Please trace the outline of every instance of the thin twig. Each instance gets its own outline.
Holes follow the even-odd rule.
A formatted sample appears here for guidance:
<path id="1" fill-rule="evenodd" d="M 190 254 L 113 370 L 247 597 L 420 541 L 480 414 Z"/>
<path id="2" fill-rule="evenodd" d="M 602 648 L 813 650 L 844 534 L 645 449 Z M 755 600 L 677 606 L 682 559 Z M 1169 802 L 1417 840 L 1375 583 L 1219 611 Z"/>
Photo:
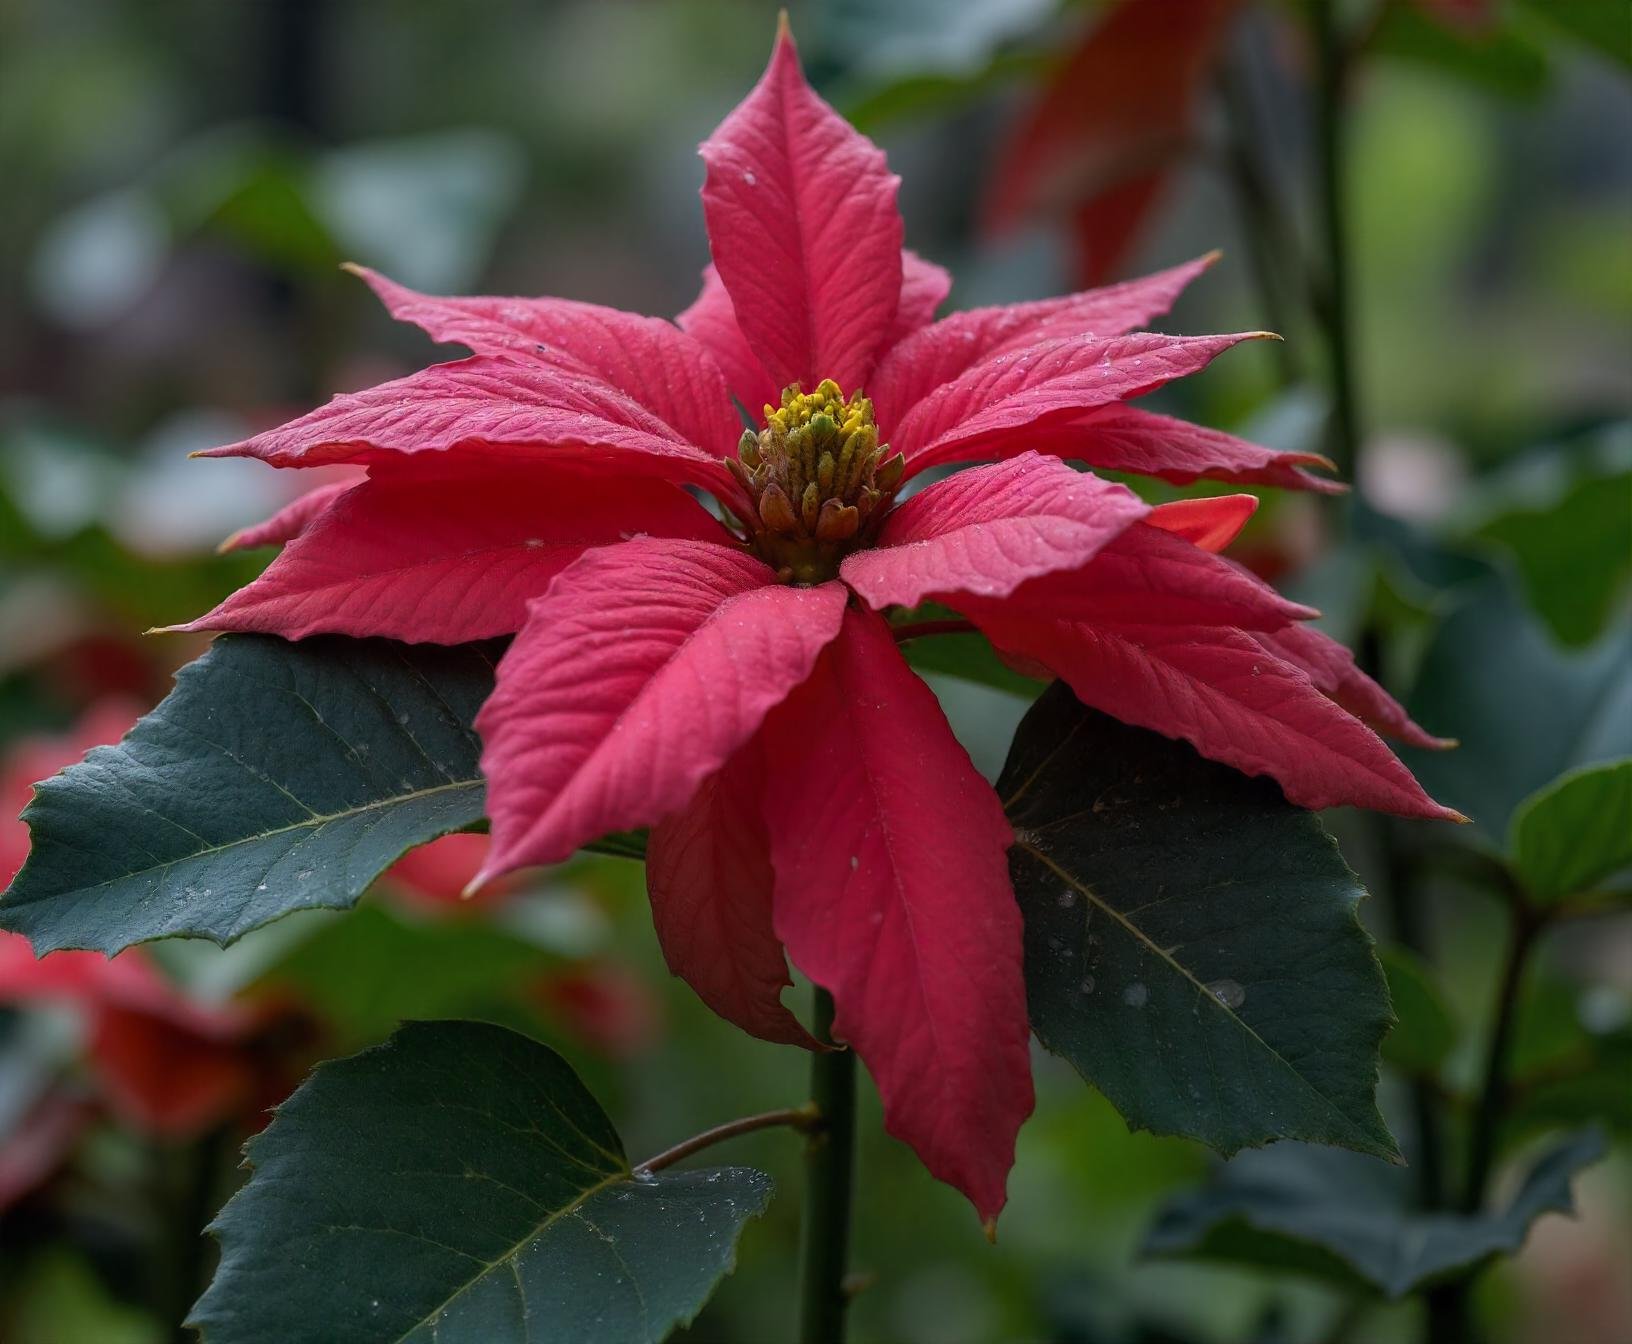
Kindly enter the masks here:
<path id="1" fill-rule="evenodd" d="M 732 1138 L 762 1129 L 784 1126 L 810 1133 L 819 1123 L 819 1116 L 814 1106 L 808 1103 L 798 1108 L 786 1108 L 740 1118 L 717 1126 L 692 1137 L 634 1167 L 635 1173 L 648 1174 L 662 1170 L 702 1150 Z"/>

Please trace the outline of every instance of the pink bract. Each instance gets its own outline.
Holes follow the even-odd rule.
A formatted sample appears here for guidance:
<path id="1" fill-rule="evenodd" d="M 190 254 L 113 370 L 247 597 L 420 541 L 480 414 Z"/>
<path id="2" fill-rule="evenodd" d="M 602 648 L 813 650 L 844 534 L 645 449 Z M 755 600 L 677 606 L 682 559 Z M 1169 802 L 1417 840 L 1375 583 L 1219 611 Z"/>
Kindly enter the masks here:
<path id="1" fill-rule="evenodd" d="M 933 320 L 949 286 L 945 271 L 903 250 L 896 182 L 879 151 L 815 95 L 784 30 L 762 81 L 705 145 L 703 204 L 714 258 L 697 301 L 674 323 L 556 299 L 425 297 L 363 272 L 393 312 L 473 354 L 330 404 L 221 452 L 293 467 L 362 463 L 368 477 L 283 515 L 260 536 L 293 535 L 265 575 L 188 628 L 450 642 L 515 633 L 480 719 L 493 839 L 483 876 L 558 860 L 610 830 L 652 826 L 648 879 L 656 926 L 670 964 L 716 1012 L 766 1040 L 815 1044 L 780 1000 L 791 961 L 836 998 L 836 1034 L 860 1053 L 880 1088 L 888 1127 L 990 1219 L 1001 1209 L 1017 1131 L 1032 1107 L 1020 918 L 1003 856 L 1012 836 L 992 790 L 974 770 L 932 695 L 899 655 L 885 612 L 931 600 L 960 611 L 1009 657 L 1047 666 L 1090 703 L 1279 783 L 1303 806 L 1354 803 L 1418 817 L 1454 816 L 1427 797 L 1367 723 L 1417 742 L 1426 736 L 1331 643 L 1298 624 L 1311 615 L 1218 554 L 1252 512 L 1243 496 L 1156 508 L 1062 459 L 1164 475 L 1322 489 L 1311 455 L 1283 454 L 1127 406 L 1127 401 L 1200 368 L 1248 335 L 1181 337 L 1141 331 L 1211 259 L 1103 290 Z M 972 466 L 895 500 L 917 472 Z M 732 398 L 764 416 L 746 433 Z"/>

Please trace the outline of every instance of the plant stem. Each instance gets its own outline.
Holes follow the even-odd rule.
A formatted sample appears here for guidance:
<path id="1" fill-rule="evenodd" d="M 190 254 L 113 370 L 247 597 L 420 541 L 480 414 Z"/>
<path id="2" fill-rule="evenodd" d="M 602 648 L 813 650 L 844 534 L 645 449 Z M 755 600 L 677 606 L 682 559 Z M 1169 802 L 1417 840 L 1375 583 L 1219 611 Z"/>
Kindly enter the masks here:
<path id="1" fill-rule="evenodd" d="M 1463 1212 L 1474 1213 L 1482 1207 L 1492 1169 L 1509 1091 L 1508 1064 L 1524 970 L 1542 924 L 1522 901 L 1514 898 L 1509 948 L 1497 992 L 1481 1090 L 1472 1119 L 1467 1163 L 1460 1205 Z"/>
<path id="2" fill-rule="evenodd" d="M 814 1128 L 817 1118 L 814 1106 L 808 1103 L 803 1107 L 781 1109 L 740 1118 L 714 1127 L 690 1138 L 634 1167 L 636 1173 L 650 1173 L 662 1170 L 702 1150 L 740 1135 L 771 1127 L 786 1126 L 807 1132 Z"/>
<path id="3" fill-rule="evenodd" d="M 1218 90 L 1226 115 L 1225 165 L 1229 172 L 1266 329 L 1289 335 L 1292 307 L 1285 300 L 1283 265 L 1299 268 L 1300 249 L 1279 208 L 1273 183 L 1256 150 L 1260 134 L 1244 72 L 1227 60 L 1219 73 Z M 1290 344 L 1276 342 L 1274 351 L 1283 385 L 1295 381 L 1297 371 Z"/>
<path id="4" fill-rule="evenodd" d="M 799 1344 L 841 1344 L 845 1336 L 845 1311 L 849 1301 L 843 1285 L 847 1269 L 852 1195 L 855 1111 L 855 1057 L 848 1048 L 813 1054 L 811 1062 L 811 1094 L 818 1117 L 806 1154 L 806 1195 L 803 1218 Z M 834 1009 L 831 994 L 817 986 L 814 991 L 814 1035 L 830 1044 Z"/>
<path id="5" fill-rule="evenodd" d="M 1361 431 L 1359 420 L 1352 342 L 1346 179 L 1347 140 L 1344 103 L 1348 84 L 1349 50 L 1337 27 L 1336 0 L 1309 0 L 1317 64 L 1316 111 L 1320 222 L 1326 262 L 1325 286 L 1320 307 L 1327 338 L 1331 390 L 1333 398 L 1329 454 L 1346 477 L 1356 469 Z"/>

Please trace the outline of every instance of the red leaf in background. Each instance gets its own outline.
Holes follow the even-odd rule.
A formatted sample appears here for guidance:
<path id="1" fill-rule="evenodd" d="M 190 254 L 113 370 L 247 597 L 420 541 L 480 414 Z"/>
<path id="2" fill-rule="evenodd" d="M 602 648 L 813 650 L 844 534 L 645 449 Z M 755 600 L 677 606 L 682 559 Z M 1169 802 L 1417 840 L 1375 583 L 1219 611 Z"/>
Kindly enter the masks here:
<path id="1" fill-rule="evenodd" d="M 10 1131 L 0 1136 L 0 1213 L 41 1185 L 58 1169 L 94 1116 L 95 1107 L 86 1099 L 63 1091 L 53 1091 L 42 1097 L 18 1120 Z"/>
<path id="2" fill-rule="evenodd" d="M 1076 244 L 1080 284 L 1096 285 L 1119 269 L 1143 231 L 1170 168 L 1191 141 L 1195 103 L 1215 60 L 1229 23 L 1241 0 L 1121 0 L 1088 29 L 1079 45 L 1059 68 L 1001 156 L 987 199 L 987 227 L 1001 232 L 1034 213 L 1067 214 Z"/>
<path id="3" fill-rule="evenodd" d="M 0 933 L 0 1003 L 22 1006 L 40 1003 L 62 1004 L 78 1012 L 86 1023 L 92 1067 L 108 1102 L 125 1120 L 147 1132 L 167 1136 L 189 1135 L 245 1110 L 262 1097 L 263 1082 L 243 1044 L 269 1019 L 266 1013 L 233 1005 L 206 1007 L 192 1002 L 161 975 L 141 948 L 132 949 L 110 960 L 94 952 L 62 951 L 37 960 L 26 938 Z M 119 740 L 139 714 L 132 702 L 112 698 L 91 708 L 68 736 L 25 739 L 10 752 L 0 773 L 0 883 L 9 883 L 28 854 L 28 831 L 16 815 L 30 795 L 32 783 L 78 760 L 90 748 Z"/>
<path id="4" fill-rule="evenodd" d="M 32 796 L 34 784 L 78 761 L 90 748 L 116 742 L 132 727 L 142 711 L 137 701 L 112 695 L 97 702 L 81 718 L 71 731 L 59 736 L 38 735 L 21 738 L 10 747 L 0 768 L 0 890 L 9 885 L 28 855 L 30 833 L 18 816 Z"/>
<path id="5" fill-rule="evenodd" d="M 647 1052 L 662 1035 L 662 1007 L 649 985 L 628 969 L 606 961 L 552 973 L 543 979 L 535 992 L 538 1000 L 560 1027 L 589 1047 L 615 1059 L 628 1059 Z"/>
<path id="6" fill-rule="evenodd" d="M 455 909 L 478 909 L 500 903 L 514 893 L 514 884 L 497 878 L 468 897 L 463 895 L 485 861 L 490 843 L 489 836 L 473 833 L 456 833 L 444 836 L 409 851 L 388 870 L 385 877 L 395 890 L 417 905 L 440 910 Z"/>
<path id="7" fill-rule="evenodd" d="M 1495 23 L 1499 15 L 1498 0 L 1414 0 L 1419 9 L 1448 26 L 1469 34 L 1486 33 Z M 1581 0 L 1554 0 L 1559 4 L 1581 3 Z"/>
<path id="8" fill-rule="evenodd" d="M 240 1047 L 259 1024 L 259 1014 L 237 1006 L 206 1007 L 193 1003 L 161 976 L 141 949 L 132 949 L 111 960 L 92 952 L 57 952 L 37 960 L 26 940 L 17 935 L 0 935 L 0 1002 L 19 1006 L 54 1002 L 78 1011 L 87 1025 L 92 1066 L 107 1100 L 124 1119 L 145 1131 L 164 1136 L 190 1135 L 246 1109 L 258 1093 L 258 1079 L 250 1058 Z"/>

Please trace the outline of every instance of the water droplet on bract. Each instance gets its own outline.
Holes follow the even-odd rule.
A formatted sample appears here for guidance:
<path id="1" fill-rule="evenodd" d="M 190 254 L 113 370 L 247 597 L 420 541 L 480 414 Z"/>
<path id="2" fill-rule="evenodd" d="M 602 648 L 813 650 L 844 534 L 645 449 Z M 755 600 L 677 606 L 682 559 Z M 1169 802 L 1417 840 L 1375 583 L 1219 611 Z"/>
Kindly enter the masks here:
<path id="1" fill-rule="evenodd" d="M 746 185 L 751 186 L 757 185 L 757 177 L 751 170 L 743 171 L 742 179 Z"/>
<path id="2" fill-rule="evenodd" d="M 1083 995 L 1090 995 L 1094 992 L 1095 986 L 1095 978 L 1091 975 L 1084 977 L 1080 983 L 1079 990 Z"/>
<path id="3" fill-rule="evenodd" d="M 524 542 L 525 547 L 531 549 L 541 548 L 544 544 L 541 538 L 527 538 Z"/>
<path id="4" fill-rule="evenodd" d="M 1135 1008 L 1142 1008 L 1148 1000 L 1148 988 L 1141 982 L 1135 981 L 1127 986 L 1123 992 L 1123 1000 L 1126 1005 Z"/>
<path id="5" fill-rule="evenodd" d="M 1222 979 L 1209 983 L 1205 988 L 1225 1008 L 1233 1010 L 1240 1007 L 1245 998 L 1245 991 L 1239 983 L 1230 979 Z"/>

